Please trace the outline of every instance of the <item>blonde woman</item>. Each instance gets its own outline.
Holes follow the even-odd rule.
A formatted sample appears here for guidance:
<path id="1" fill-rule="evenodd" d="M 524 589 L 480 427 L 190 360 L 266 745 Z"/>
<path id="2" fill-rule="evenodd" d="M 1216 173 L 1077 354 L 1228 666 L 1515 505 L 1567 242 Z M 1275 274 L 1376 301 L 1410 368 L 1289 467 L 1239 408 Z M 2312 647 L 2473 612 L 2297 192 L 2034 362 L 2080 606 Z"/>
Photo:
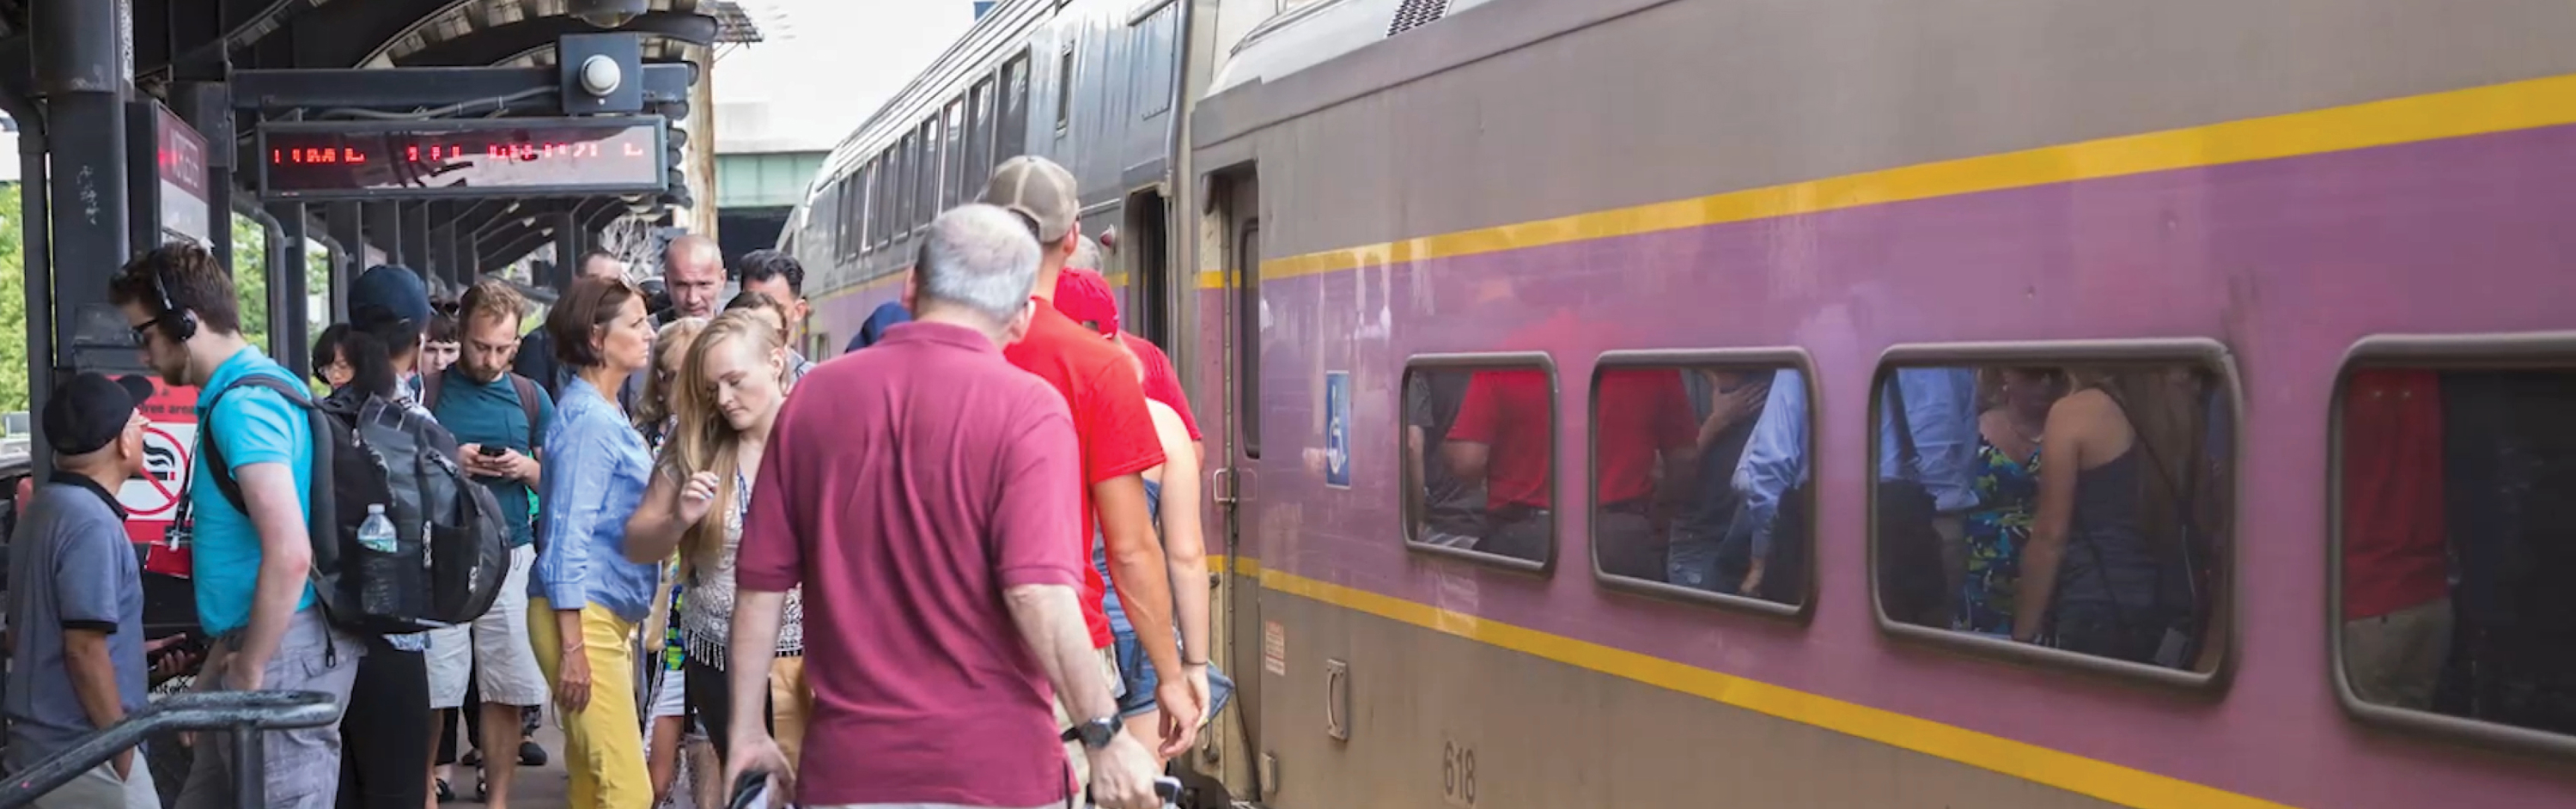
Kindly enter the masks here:
<path id="1" fill-rule="evenodd" d="M 1148 503 L 1154 516 L 1171 580 L 1176 634 L 1182 647 L 1182 667 L 1200 704 L 1208 706 L 1206 715 L 1188 719 L 1188 726 L 1198 728 L 1219 711 L 1235 686 L 1211 663 L 1209 590 L 1199 500 L 1199 466 L 1185 422 L 1171 405 L 1149 398 L 1146 403 L 1167 462 L 1141 471 Z M 1125 691 L 1119 699 L 1120 716 L 1130 733 L 1141 739 L 1158 738 L 1166 723 L 1183 724 L 1181 717 L 1163 717 L 1158 697 L 1159 676 L 1150 664 L 1114 589 L 1104 596 Z M 1126 352 L 1141 382 L 1145 367 L 1128 340 L 1112 338 Z M 1092 562 L 1106 578 L 1109 565 L 1105 548 L 1095 541 Z"/>
<path id="2" fill-rule="evenodd" d="M 786 397 L 786 360 L 777 329 L 756 311 L 734 311 L 716 317 L 692 345 L 682 372 L 676 422 L 662 449 L 651 487 L 628 525 L 630 559 L 660 559 L 677 547 L 682 561 L 684 594 L 677 622 L 684 650 L 688 703 L 701 726 L 713 730 L 719 758 L 729 754 L 725 728 L 731 727 L 731 688 L 724 672 L 733 650 L 728 645 L 734 598 L 734 564 L 741 537 L 742 521 L 775 418 Z M 772 654 L 769 726 L 791 762 L 801 739 L 807 702 L 802 681 L 801 597 L 791 591 L 775 648 L 747 652 Z"/>
<path id="3" fill-rule="evenodd" d="M 643 628 L 651 660 L 658 668 L 646 714 L 648 723 L 647 764 L 657 806 L 666 801 L 679 770 L 678 763 L 688 728 L 678 629 L 673 620 L 681 606 L 675 561 L 667 559 L 657 593 L 668 593 L 655 601 L 653 613 Z M 660 452 L 678 409 L 682 386 L 679 382 L 690 346 L 709 323 L 708 318 L 684 317 L 664 326 L 656 333 L 652 369 L 633 413 L 637 429 L 644 434 L 650 449 Z"/>

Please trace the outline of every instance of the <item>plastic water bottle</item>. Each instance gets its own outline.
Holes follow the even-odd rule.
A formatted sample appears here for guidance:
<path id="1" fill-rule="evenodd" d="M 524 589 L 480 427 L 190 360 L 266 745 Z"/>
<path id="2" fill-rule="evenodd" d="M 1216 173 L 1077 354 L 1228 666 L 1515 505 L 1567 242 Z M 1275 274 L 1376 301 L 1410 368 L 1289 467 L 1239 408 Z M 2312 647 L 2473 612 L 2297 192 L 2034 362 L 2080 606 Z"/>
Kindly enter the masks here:
<path id="1" fill-rule="evenodd" d="M 359 528 L 358 540 L 367 549 L 382 553 L 393 553 L 397 547 L 397 536 L 394 526 L 386 515 L 384 504 L 369 504 L 367 517 Z"/>

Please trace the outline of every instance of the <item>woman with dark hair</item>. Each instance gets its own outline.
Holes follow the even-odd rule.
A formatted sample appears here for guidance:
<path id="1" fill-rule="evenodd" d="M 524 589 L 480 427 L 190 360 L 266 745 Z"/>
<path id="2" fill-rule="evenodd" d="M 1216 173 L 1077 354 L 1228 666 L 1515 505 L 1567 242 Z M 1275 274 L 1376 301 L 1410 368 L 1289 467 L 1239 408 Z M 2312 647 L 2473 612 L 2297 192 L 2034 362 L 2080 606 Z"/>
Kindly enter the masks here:
<path id="1" fill-rule="evenodd" d="M 2078 369 L 2067 372 L 2069 392 L 2050 407 L 2042 440 L 2049 458 L 2039 471 L 2038 499 L 2018 583 L 2012 632 L 2014 639 L 2046 641 L 2070 651 L 2134 662 L 2179 667 L 2188 665 L 2187 651 L 2170 636 L 2187 626 L 2194 603 L 2186 546 L 2192 533 L 2206 409 L 2197 396 L 2159 371 Z"/>
<path id="2" fill-rule="evenodd" d="M 354 374 L 354 370 L 343 350 L 343 346 L 351 329 L 348 323 L 337 323 L 329 326 L 320 333 L 313 347 L 310 360 L 313 378 L 333 392 L 349 384 Z"/>
<path id="3" fill-rule="evenodd" d="M 547 512 L 541 526 L 529 618 L 531 638 L 564 724 L 570 807 L 577 809 L 644 809 L 654 800 L 641 744 L 635 687 L 635 653 L 628 640 L 638 623 L 648 618 L 659 578 L 659 565 L 627 562 L 625 517 L 635 511 L 649 481 L 652 460 L 644 441 L 613 394 L 650 363 L 653 330 L 640 292 L 622 279 L 581 278 L 556 304 L 545 323 L 559 362 L 575 371 L 564 385 L 556 416 L 543 441 L 549 455 L 539 497 Z"/>

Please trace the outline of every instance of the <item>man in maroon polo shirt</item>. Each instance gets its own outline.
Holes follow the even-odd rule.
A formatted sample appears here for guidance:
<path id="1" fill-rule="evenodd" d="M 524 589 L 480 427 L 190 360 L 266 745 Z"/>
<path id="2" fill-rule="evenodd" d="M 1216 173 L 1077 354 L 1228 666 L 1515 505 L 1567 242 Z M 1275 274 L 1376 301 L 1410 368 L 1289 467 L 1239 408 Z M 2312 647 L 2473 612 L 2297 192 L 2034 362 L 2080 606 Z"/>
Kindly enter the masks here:
<path id="1" fill-rule="evenodd" d="M 1013 215 L 990 205 L 954 208 L 933 222 L 905 295 L 916 321 L 891 328 L 879 345 L 814 369 L 778 416 L 744 526 L 737 571 L 736 642 L 760 649 L 774 643 L 786 590 L 803 585 L 809 684 L 814 695 L 804 760 L 823 763 L 796 776 L 763 725 L 770 659 L 757 654 L 732 661 L 737 700 L 728 785 L 748 770 L 778 774 L 801 806 L 1041 807 L 1066 805 L 1075 786 L 1054 718 L 1058 698 L 1072 712 L 1094 802 L 1118 809 L 1154 807 L 1154 758 L 1140 741 L 1120 733 L 1115 698 L 1083 624 L 1085 549 L 1066 540 L 1079 526 L 1081 454 L 1068 408 L 1054 388 L 1009 364 L 1001 350 L 1028 330 L 1039 250 Z"/>
<path id="2" fill-rule="evenodd" d="M 1196 735 L 1196 725 L 1177 718 L 1204 715 L 1210 691 L 1206 650 L 1192 650 L 1184 661 L 1174 632 L 1174 606 L 1166 564 L 1147 503 L 1141 472 L 1166 461 L 1133 366 L 1124 351 L 1065 315 L 1047 301 L 1080 240 L 1074 179 L 1063 167 L 1041 158 L 1023 156 L 1006 161 L 993 175 L 982 200 L 1013 212 L 1043 247 L 1035 293 L 1041 299 L 1024 338 L 1004 351 L 1011 363 L 1054 385 L 1069 405 L 1082 453 L 1081 495 L 1084 501 L 1084 525 L 1066 539 L 1087 556 L 1096 537 L 1104 546 L 1120 602 L 1157 677 L 1157 702 L 1166 708 L 1160 754 L 1169 759 L 1186 751 Z M 1082 608 L 1104 671 L 1117 672 L 1112 630 L 1103 603 L 1107 590 L 1097 571 L 1088 567 Z"/>

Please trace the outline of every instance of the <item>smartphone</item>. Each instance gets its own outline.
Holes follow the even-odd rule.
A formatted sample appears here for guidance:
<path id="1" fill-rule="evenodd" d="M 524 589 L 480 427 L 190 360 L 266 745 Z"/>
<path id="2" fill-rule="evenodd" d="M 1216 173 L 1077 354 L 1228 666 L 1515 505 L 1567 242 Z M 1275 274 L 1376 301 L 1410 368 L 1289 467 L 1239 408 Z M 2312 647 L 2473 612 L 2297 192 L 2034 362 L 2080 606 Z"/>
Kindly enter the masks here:
<path id="1" fill-rule="evenodd" d="M 486 444 L 479 447 L 479 454 L 486 457 L 500 457 L 506 454 L 507 450 L 499 446 Z"/>

